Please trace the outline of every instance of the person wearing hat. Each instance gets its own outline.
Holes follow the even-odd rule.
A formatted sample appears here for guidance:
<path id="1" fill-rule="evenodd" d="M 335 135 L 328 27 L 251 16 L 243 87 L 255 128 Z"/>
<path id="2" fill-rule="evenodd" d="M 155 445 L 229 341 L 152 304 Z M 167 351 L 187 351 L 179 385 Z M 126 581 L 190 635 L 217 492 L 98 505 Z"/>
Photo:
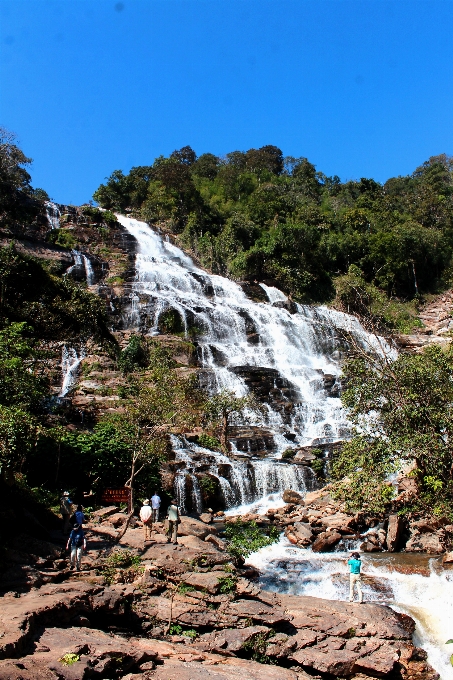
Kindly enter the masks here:
<path id="1" fill-rule="evenodd" d="M 69 497 L 69 492 L 65 491 L 60 499 L 60 512 L 62 516 L 63 524 L 63 535 L 68 535 L 70 531 L 70 520 L 72 509 L 72 502 Z"/>
<path id="2" fill-rule="evenodd" d="M 354 589 L 356 586 L 359 599 L 359 603 L 363 603 L 363 595 L 361 585 L 362 585 L 361 576 L 361 568 L 362 564 L 361 561 L 360 554 L 354 551 L 348 561 L 348 565 L 350 569 L 350 590 L 349 601 L 354 603 Z"/>
<path id="3" fill-rule="evenodd" d="M 173 544 L 177 544 L 177 531 L 180 518 L 179 508 L 175 499 L 172 499 L 170 506 L 168 507 L 167 516 L 168 522 L 167 543 L 173 542 Z"/>
<path id="4" fill-rule="evenodd" d="M 149 499 L 145 499 L 143 502 L 143 506 L 140 510 L 140 518 L 143 524 L 144 530 L 144 541 L 146 542 L 151 540 L 152 522 L 152 512 Z"/>

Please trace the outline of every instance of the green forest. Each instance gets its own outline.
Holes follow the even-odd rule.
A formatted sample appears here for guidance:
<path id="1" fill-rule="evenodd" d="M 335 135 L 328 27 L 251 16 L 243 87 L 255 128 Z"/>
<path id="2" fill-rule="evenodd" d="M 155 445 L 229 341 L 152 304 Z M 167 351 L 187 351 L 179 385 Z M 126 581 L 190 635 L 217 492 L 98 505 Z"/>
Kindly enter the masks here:
<path id="1" fill-rule="evenodd" d="M 453 159 L 445 155 L 433 156 L 408 175 L 391 178 L 382 184 L 368 177 L 344 182 L 337 176 L 327 176 L 306 158 L 285 157 L 279 148 L 270 145 L 257 149 L 230 152 L 221 158 L 208 152 L 199 156 L 188 146 L 156 160 L 152 165 L 133 167 L 127 175 L 116 169 L 94 193 L 94 199 L 104 208 L 129 213 L 173 233 L 179 245 L 187 249 L 211 272 L 240 279 L 272 282 L 300 302 L 329 302 L 336 299 L 337 305 L 351 312 L 368 313 L 388 326 L 408 331 L 416 322 L 416 305 L 421 296 L 437 291 L 448 285 L 452 275 L 453 217 Z"/>

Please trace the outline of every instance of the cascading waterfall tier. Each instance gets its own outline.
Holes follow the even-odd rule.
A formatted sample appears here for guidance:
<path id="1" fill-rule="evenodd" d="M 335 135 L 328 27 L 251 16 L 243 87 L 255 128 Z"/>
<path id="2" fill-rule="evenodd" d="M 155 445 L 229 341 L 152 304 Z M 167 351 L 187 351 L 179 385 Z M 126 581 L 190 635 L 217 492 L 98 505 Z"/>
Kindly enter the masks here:
<path id="1" fill-rule="evenodd" d="M 80 364 L 86 355 L 82 349 L 78 351 L 74 348 L 68 348 L 65 344 L 62 349 L 62 359 L 61 363 L 62 375 L 62 384 L 60 392 L 58 395 L 59 398 L 64 398 L 70 391 L 76 382 Z"/>
<path id="2" fill-rule="evenodd" d="M 118 221 L 137 240 L 136 273 L 125 323 L 153 335 L 159 334 L 160 318 L 171 310 L 179 317 L 180 325 L 188 335 L 196 328 L 196 339 L 207 388 L 213 392 L 228 389 L 241 396 L 253 390 L 266 406 L 266 415 L 250 415 L 248 423 L 271 431 L 272 444 L 264 447 L 260 452 L 267 459 L 251 463 L 255 470 L 254 479 L 250 481 L 250 493 L 229 492 L 222 479 L 226 505 L 264 500 L 273 491 L 281 491 L 284 486 L 304 491 L 306 473 L 278 460 L 285 449 L 315 444 L 322 446 L 348 437 L 349 427 L 340 403 L 338 385 L 342 346 L 338 331 L 339 327 L 353 334 L 358 343 L 382 352 L 382 340 L 368 334 L 354 317 L 327 308 L 295 305 L 280 290 L 261 284 L 269 302 L 255 302 L 247 297 L 240 285 L 224 277 L 209 274 L 197 267 L 185 253 L 150 228 L 146 223 L 118 215 Z M 284 483 L 270 482 L 272 475 L 279 480 L 284 479 L 283 469 L 294 470 Z M 175 489 L 182 488 L 179 474 Z M 253 457 L 256 451 L 252 448 L 248 454 Z M 243 479 L 246 488 L 247 474 Z"/>
<path id="3" fill-rule="evenodd" d="M 315 475 L 310 469 L 303 466 L 286 464 L 275 460 L 238 460 L 187 441 L 184 437 L 171 435 L 172 448 L 175 453 L 175 464 L 177 468 L 175 475 L 175 493 L 182 512 L 192 511 L 201 512 L 203 507 L 199 478 L 209 476 L 217 480 L 219 492 L 226 510 L 236 513 L 247 510 L 253 504 L 257 510 L 263 510 L 274 504 L 286 488 L 297 489 L 302 492 L 313 489 L 316 483 Z M 186 492 L 189 486 L 190 493 Z"/>

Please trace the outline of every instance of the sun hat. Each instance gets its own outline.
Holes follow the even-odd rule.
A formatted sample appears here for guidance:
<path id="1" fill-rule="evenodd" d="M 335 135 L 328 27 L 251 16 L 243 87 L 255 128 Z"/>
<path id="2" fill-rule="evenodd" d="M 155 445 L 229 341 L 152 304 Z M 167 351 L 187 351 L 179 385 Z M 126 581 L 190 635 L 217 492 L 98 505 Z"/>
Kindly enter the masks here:
<path id="1" fill-rule="evenodd" d="M 143 505 L 149 505 L 149 501 L 150 503 L 149 499 L 145 499 L 143 502 Z"/>

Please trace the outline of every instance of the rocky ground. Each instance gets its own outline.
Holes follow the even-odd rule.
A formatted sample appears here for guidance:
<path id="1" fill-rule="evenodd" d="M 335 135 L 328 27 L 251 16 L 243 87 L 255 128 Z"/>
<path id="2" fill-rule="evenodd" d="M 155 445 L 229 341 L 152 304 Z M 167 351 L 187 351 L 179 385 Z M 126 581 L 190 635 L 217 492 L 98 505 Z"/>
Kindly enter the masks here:
<path id="1" fill-rule="evenodd" d="M 163 524 L 157 524 L 150 543 L 143 545 L 143 531 L 138 521 L 133 522 L 117 545 L 116 540 L 127 517 L 113 506 L 91 514 L 87 532 L 89 549 L 81 573 L 69 570 L 62 535 L 53 531 L 48 542 L 18 535 L 15 548 L 8 549 L 9 569 L 3 573 L 3 593 L 0 610 L 0 680 L 81 680 L 87 678 L 178 680 L 302 680 L 308 678 L 351 678 L 359 680 L 369 677 L 408 678 L 419 680 L 433 680 L 439 676 L 427 665 L 425 652 L 412 644 L 413 620 L 384 606 L 368 603 L 362 605 L 270 593 L 260 589 L 254 582 L 257 572 L 231 557 L 209 512 L 198 518 L 183 517 L 177 545 L 167 544 Z M 297 534 L 295 520 L 288 535 Z"/>

